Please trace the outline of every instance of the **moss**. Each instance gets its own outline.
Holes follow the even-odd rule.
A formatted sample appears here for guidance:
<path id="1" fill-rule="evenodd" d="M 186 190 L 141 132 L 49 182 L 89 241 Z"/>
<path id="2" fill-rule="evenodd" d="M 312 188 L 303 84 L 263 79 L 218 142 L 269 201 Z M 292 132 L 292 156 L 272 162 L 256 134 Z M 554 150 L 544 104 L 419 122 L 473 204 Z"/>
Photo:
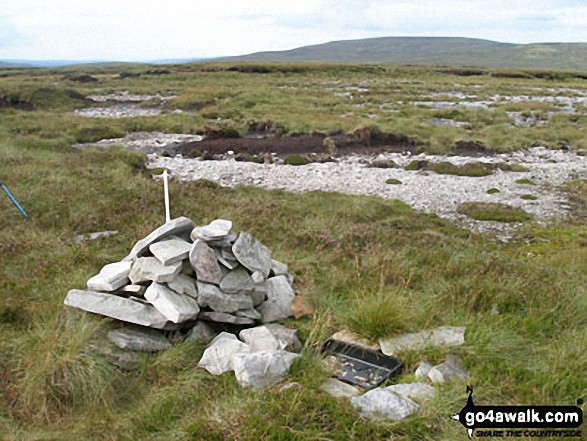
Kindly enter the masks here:
<path id="1" fill-rule="evenodd" d="M 519 179 L 515 181 L 517 184 L 528 185 L 534 185 L 534 182 L 532 180 L 528 179 Z"/>
<path id="2" fill-rule="evenodd" d="M 500 190 L 496 188 L 489 188 L 491 189 L 487 190 L 487 194 L 495 194 L 500 193 Z"/>
<path id="3" fill-rule="evenodd" d="M 459 176 L 478 177 L 487 176 L 493 174 L 494 166 L 495 165 L 481 162 L 472 162 L 460 165 L 456 165 L 449 162 L 440 162 L 431 166 L 432 170 L 438 174 L 446 174 Z"/>
<path id="4" fill-rule="evenodd" d="M 458 205 L 457 213 L 463 214 L 476 220 L 485 221 L 491 221 L 511 223 L 514 222 L 522 222 L 530 219 L 530 215 L 523 210 L 506 204 L 494 203 L 469 202 Z"/>
<path id="5" fill-rule="evenodd" d="M 402 183 L 403 182 L 397 179 L 391 178 L 386 180 L 386 184 L 397 185 L 401 185 Z"/>
<path id="6" fill-rule="evenodd" d="M 380 159 L 382 160 L 378 160 L 372 161 L 369 165 L 369 167 L 376 168 L 385 168 L 383 169 L 392 168 L 397 168 L 398 166 L 396 162 L 390 159 Z"/>
<path id="7" fill-rule="evenodd" d="M 305 156 L 297 154 L 287 156 L 284 160 L 285 165 L 295 165 L 293 166 L 305 165 L 309 163 L 308 159 Z"/>
<path id="8" fill-rule="evenodd" d="M 537 200 L 538 198 L 537 196 L 530 194 L 525 194 L 521 196 L 521 199 L 528 200 Z"/>
<path id="9" fill-rule="evenodd" d="M 422 160 L 415 160 L 403 168 L 407 171 L 414 171 L 418 170 L 425 169 L 428 167 L 428 161 Z"/>

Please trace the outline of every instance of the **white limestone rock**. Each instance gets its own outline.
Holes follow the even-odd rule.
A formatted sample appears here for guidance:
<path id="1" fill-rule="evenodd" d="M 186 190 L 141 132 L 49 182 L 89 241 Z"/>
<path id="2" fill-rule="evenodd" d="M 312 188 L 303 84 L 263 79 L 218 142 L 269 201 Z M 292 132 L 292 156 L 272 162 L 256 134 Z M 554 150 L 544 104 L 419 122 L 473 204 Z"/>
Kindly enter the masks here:
<path id="1" fill-rule="evenodd" d="M 226 294 L 214 285 L 204 283 L 197 281 L 198 291 L 198 302 L 203 308 L 208 306 L 217 312 L 233 313 L 239 310 L 247 310 L 253 308 L 253 302 L 250 296 L 231 294 L 233 295 Z"/>
<path id="2" fill-rule="evenodd" d="M 158 283 L 154 283 L 145 291 L 145 298 L 154 305 L 161 314 L 174 323 L 179 323 L 196 318 L 200 310 L 197 302 L 191 297 L 179 294 L 175 292 L 163 285 Z"/>
<path id="3" fill-rule="evenodd" d="M 145 291 L 147 287 L 142 285 L 138 285 L 130 284 L 121 288 L 120 291 L 121 292 L 138 296 L 143 296 Z"/>
<path id="4" fill-rule="evenodd" d="M 272 259 L 271 260 L 271 272 L 272 272 L 274 276 L 285 275 L 288 273 L 288 266 L 285 264 L 276 260 Z"/>
<path id="5" fill-rule="evenodd" d="M 240 263 L 243 266 L 252 272 L 260 271 L 266 279 L 268 278 L 271 267 L 271 253 L 269 249 L 251 235 L 245 232 L 241 232 L 238 238 L 232 247 L 233 253 Z"/>
<path id="6" fill-rule="evenodd" d="M 466 328 L 462 327 L 443 326 L 431 330 L 427 330 L 416 333 L 401 335 L 397 337 L 386 339 L 380 339 L 380 344 L 382 352 L 387 355 L 396 355 L 402 351 L 411 350 L 422 350 L 429 346 L 436 347 L 442 346 L 449 347 L 461 346 L 465 341 L 464 336 Z"/>
<path id="7" fill-rule="evenodd" d="M 212 221 L 209 225 L 203 226 L 198 226 L 193 229 L 191 233 L 191 237 L 193 241 L 200 239 L 204 241 L 217 241 L 222 239 L 228 235 L 232 226 L 232 222 L 228 220 L 219 219 Z"/>
<path id="8" fill-rule="evenodd" d="M 241 324 L 243 325 L 254 324 L 255 320 L 250 318 L 237 316 L 227 313 L 211 311 L 206 311 L 199 314 L 199 318 L 203 320 L 213 321 L 222 323 Z"/>
<path id="9" fill-rule="evenodd" d="M 195 279 L 187 275 L 183 274 L 178 274 L 173 280 L 167 283 L 168 287 L 179 294 L 187 295 L 197 300 L 198 292 L 196 286 Z"/>
<path id="10" fill-rule="evenodd" d="M 334 378 L 329 378 L 319 387 L 331 396 L 335 398 L 350 398 L 355 397 L 360 395 L 360 391 L 356 388 L 351 385 Z"/>
<path id="11" fill-rule="evenodd" d="M 299 355 L 284 351 L 271 351 L 269 352 L 262 352 L 239 354 L 234 357 L 234 369 L 237 380 L 242 387 L 250 387 L 257 390 L 261 389 L 265 387 L 270 387 L 280 382 L 287 374 L 293 362 Z"/>
<path id="12" fill-rule="evenodd" d="M 106 264 L 101 270 L 98 275 L 94 276 L 87 281 L 87 286 L 89 290 L 96 291 L 104 291 L 111 292 L 116 290 L 127 284 L 130 281 L 128 277 L 131 269 L 131 262 L 115 262 L 117 263 Z"/>
<path id="13" fill-rule="evenodd" d="M 382 388 L 376 388 L 360 396 L 351 398 L 351 404 L 359 409 L 360 414 L 370 419 L 390 419 L 396 421 L 402 420 L 411 414 L 419 410 L 420 406 L 410 399 L 401 396 L 389 390 Z"/>
<path id="14" fill-rule="evenodd" d="M 253 280 L 246 270 L 246 269 L 239 267 L 229 272 L 222 280 L 220 284 L 220 287 L 223 292 L 230 294 L 242 294 L 251 292 L 254 288 L 254 284 Z"/>
<path id="15" fill-rule="evenodd" d="M 201 359 L 198 364 L 198 367 L 203 368 L 214 375 L 219 375 L 223 373 L 234 369 L 234 358 L 239 354 L 243 354 L 249 352 L 248 345 L 239 341 L 235 335 L 223 332 L 212 340 L 209 346 L 204 352 Z"/>
<path id="16" fill-rule="evenodd" d="M 427 378 L 429 373 L 433 366 L 425 362 L 421 362 L 415 372 L 415 376 L 419 379 L 423 379 Z"/>
<path id="17" fill-rule="evenodd" d="M 180 217 L 170 221 L 153 231 L 146 237 L 137 242 L 129 254 L 122 261 L 132 261 L 141 256 L 147 251 L 150 245 L 166 237 L 173 236 L 183 237 L 187 238 L 194 227 L 193 221 L 185 217 Z"/>
<path id="18" fill-rule="evenodd" d="M 468 377 L 468 373 L 463 367 L 460 358 L 455 354 L 449 353 L 445 362 L 432 368 L 428 374 L 428 378 L 435 384 L 441 384 L 449 381 L 458 380 L 466 381 Z"/>
<path id="19" fill-rule="evenodd" d="M 290 307 L 293 299 L 295 295 L 291 287 L 284 276 L 279 276 L 268 279 L 267 284 L 267 300 L 262 303 L 257 309 L 261 314 L 263 323 L 267 323 L 288 318 L 291 314 Z"/>
<path id="20" fill-rule="evenodd" d="M 143 257 L 135 260 L 131 268 L 129 276 L 130 279 L 133 284 L 138 284 L 143 282 L 150 281 L 161 283 L 172 281 L 179 273 L 181 269 L 181 261 L 170 265 L 164 265 L 155 258 L 153 257 Z"/>
<path id="21" fill-rule="evenodd" d="M 140 325 L 161 329 L 168 328 L 168 319 L 152 306 L 143 304 L 133 300 L 109 294 L 92 291 L 74 290 L 69 291 L 64 301 L 65 305 L 77 308 L 89 312 L 99 314 L 116 319 Z"/>
<path id="22" fill-rule="evenodd" d="M 386 387 L 385 389 L 393 392 L 403 397 L 422 402 L 433 398 L 436 394 L 436 390 L 432 387 L 425 383 L 419 382 L 404 384 L 397 384 Z"/>
<path id="23" fill-rule="evenodd" d="M 191 249 L 192 244 L 179 238 L 172 238 L 151 244 L 149 247 L 150 252 L 164 265 L 169 265 L 183 260 L 187 258 Z"/>

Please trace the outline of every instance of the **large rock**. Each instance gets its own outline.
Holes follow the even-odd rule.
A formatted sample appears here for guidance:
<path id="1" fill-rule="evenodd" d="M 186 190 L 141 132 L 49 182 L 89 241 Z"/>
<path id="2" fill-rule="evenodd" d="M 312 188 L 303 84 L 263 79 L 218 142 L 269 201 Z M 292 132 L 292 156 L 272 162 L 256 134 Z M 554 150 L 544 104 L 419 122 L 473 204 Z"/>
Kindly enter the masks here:
<path id="1" fill-rule="evenodd" d="M 262 322 L 265 323 L 271 322 L 288 318 L 291 314 L 290 307 L 293 299 L 295 295 L 291 287 L 284 276 L 270 278 L 267 282 L 267 300 L 260 305 L 257 309 L 262 314 Z"/>
<path id="2" fill-rule="evenodd" d="M 268 278 L 271 267 L 271 254 L 268 248 L 251 235 L 245 232 L 241 232 L 238 238 L 232 247 L 233 254 L 242 265 L 252 272 L 260 271 L 266 279 Z"/>
<path id="3" fill-rule="evenodd" d="M 381 388 L 377 388 L 357 397 L 351 398 L 351 404 L 360 409 L 360 414 L 370 419 L 390 419 L 396 421 L 400 420 L 419 410 L 420 406 L 410 399 L 400 396 L 389 390 Z"/>
<path id="4" fill-rule="evenodd" d="M 129 254 L 122 260 L 126 261 L 130 261 L 144 254 L 148 249 L 150 245 L 164 238 L 171 236 L 187 237 L 193 229 L 194 225 L 192 221 L 185 217 L 179 217 L 168 222 L 155 230 L 146 237 L 137 242 Z"/>
<path id="5" fill-rule="evenodd" d="M 156 309 L 154 307 L 137 302 L 133 300 L 108 294 L 91 291 L 75 290 L 70 290 L 67 295 L 64 302 L 65 305 L 124 321 L 150 327 L 161 329 L 168 328 L 168 319 Z"/>
<path id="6" fill-rule="evenodd" d="M 163 265 L 160 261 L 153 257 L 143 257 L 135 260 L 130 271 L 129 277 L 133 284 L 137 284 L 148 281 L 152 281 L 162 283 L 172 281 L 179 273 L 182 266 L 180 261 L 170 265 Z"/>
<path id="7" fill-rule="evenodd" d="M 130 294 L 137 296 L 143 296 L 146 289 L 146 286 L 140 285 L 135 285 L 131 284 L 123 287 L 119 290 L 120 292 Z"/>
<path id="8" fill-rule="evenodd" d="M 362 337 L 357 334 L 344 329 L 333 334 L 331 338 L 340 341 L 354 345 L 370 349 L 376 351 L 380 350 L 379 344 L 370 341 Z"/>
<path id="9" fill-rule="evenodd" d="M 271 260 L 271 272 L 272 272 L 274 276 L 285 275 L 288 273 L 288 267 L 286 264 L 276 260 L 272 259 Z"/>
<path id="10" fill-rule="evenodd" d="M 233 270 L 226 275 L 221 281 L 220 286 L 223 292 L 231 294 L 237 294 L 248 293 L 254 290 L 254 283 L 252 278 L 244 268 L 240 267 Z"/>
<path id="11" fill-rule="evenodd" d="M 134 328 L 119 328 L 108 332 L 108 339 L 119 348 L 134 351 L 151 352 L 155 352 L 167 349 L 172 346 L 169 342 L 161 333 L 154 330 Z"/>
<path id="12" fill-rule="evenodd" d="M 250 324 L 254 324 L 255 320 L 250 318 L 237 316 L 226 313 L 220 312 L 211 311 L 200 312 L 199 317 L 203 320 L 213 321 L 223 323 L 240 324 L 245 325 Z"/>
<path id="13" fill-rule="evenodd" d="M 208 342 L 214 338 L 215 338 L 216 334 L 212 328 L 208 325 L 202 321 L 198 321 L 196 325 L 189 331 L 186 337 L 185 341 L 194 341 Z"/>
<path id="14" fill-rule="evenodd" d="M 149 249 L 154 256 L 164 265 L 169 265 L 183 260 L 187 258 L 193 244 L 178 238 L 171 238 L 158 242 L 154 243 L 149 246 Z"/>
<path id="15" fill-rule="evenodd" d="M 266 387 L 270 387 L 281 381 L 287 374 L 293 362 L 299 355 L 284 351 L 274 351 L 270 352 L 262 352 L 241 354 L 234 356 L 234 369 L 237 380 L 242 387 L 250 387 L 257 390 Z"/>
<path id="16" fill-rule="evenodd" d="M 216 241 L 221 240 L 229 234 L 232 227 L 232 222 L 228 220 L 218 219 L 213 221 L 207 226 L 198 226 L 193 229 L 191 233 L 191 239 L 194 241 L 200 239 L 204 241 Z"/>
<path id="17" fill-rule="evenodd" d="M 415 376 L 419 379 L 423 379 L 427 378 L 429 373 L 433 366 L 425 362 L 421 362 L 415 372 Z"/>
<path id="18" fill-rule="evenodd" d="M 284 349 L 291 352 L 299 352 L 302 348 L 302 344 L 298 338 L 296 329 L 291 329 L 279 324 L 266 324 L 265 326 L 271 333 L 280 343 L 280 346 Z"/>
<path id="19" fill-rule="evenodd" d="M 462 345 L 465 341 L 464 336 L 466 327 L 459 327 L 443 326 L 431 330 L 427 330 L 416 333 L 402 335 L 397 337 L 386 339 L 380 339 L 380 344 L 382 352 L 387 355 L 396 355 L 402 351 L 413 350 L 422 350 L 429 346 L 436 347 L 441 346 L 452 347 Z"/>
<path id="20" fill-rule="evenodd" d="M 233 313 L 239 310 L 247 310 L 253 308 L 253 302 L 251 297 L 243 295 L 230 295 L 224 293 L 214 285 L 204 283 L 197 281 L 198 291 L 198 302 L 200 306 L 204 307 L 208 306 L 217 312 Z"/>
<path id="21" fill-rule="evenodd" d="M 418 401 L 419 402 L 434 398 L 436 394 L 436 390 L 432 387 L 427 384 L 419 382 L 414 383 L 392 385 L 385 388 L 385 389 L 393 392 L 403 397 Z"/>
<path id="22" fill-rule="evenodd" d="M 270 331 L 266 326 L 259 326 L 259 327 L 244 329 L 239 334 L 240 339 L 249 345 L 251 352 L 262 352 L 284 350 L 286 345 L 281 343 Z"/>
<path id="23" fill-rule="evenodd" d="M 118 262 L 105 265 L 98 274 L 87 281 L 87 286 L 89 290 L 96 291 L 105 291 L 112 292 L 126 285 L 129 281 L 129 275 L 131 267 L 131 262 Z"/>
<path id="24" fill-rule="evenodd" d="M 191 277 L 187 275 L 183 274 L 178 274 L 172 281 L 167 283 L 168 287 L 179 294 L 187 295 L 195 299 L 197 299 L 198 292 L 196 288 L 195 280 Z"/>
<path id="25" fill-rule="evenodd" d="M 191 297 L 179 294 L 175 292 L 163 285 L 158 283 L 154 283 L 145 291 L 145 298 L 155 306 L 155 308 L 169 320 L 175 323 L 179 323 L 196 318 L 199 312 L 199 307 L 197 302 Z"/>
<path id="26" fill-rule="evenodd" d="M 196 273 L 196 276 L 199 281 L 213 283 L 218 285 L 222 282 L 223 275 L 215 254 L 212 248 L 210 248 L 203 240 L 198 240 L 194 243 L 189 255 L 189 260 Z"/>
<path id="27" fill-rule="evenodd" d="M 239 354 L 247 353 L 249 349 L 248 345 L 239 341 L 235 335 L 223 332 L 213 339 L 209 346 L 204 352 L 197 366 L 203 368 L 215 375 L 219 375 L 223 373 L 234 369 L 234 358 Z"/>
<path id="28" fill-rule="evenodd" d="M 331 396 L 335 398 L 351 398 L 360 395 L 360 392 L 354 387 L 337 379 L 329 378 L 319 387 Z"/>

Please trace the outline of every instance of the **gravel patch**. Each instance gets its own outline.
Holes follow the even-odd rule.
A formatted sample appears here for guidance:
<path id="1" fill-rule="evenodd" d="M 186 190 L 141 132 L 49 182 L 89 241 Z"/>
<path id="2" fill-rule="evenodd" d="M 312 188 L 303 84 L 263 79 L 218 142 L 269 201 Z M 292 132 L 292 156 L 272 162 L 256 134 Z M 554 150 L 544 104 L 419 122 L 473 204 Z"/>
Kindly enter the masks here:
<path id="1" fill-rule="evenodd" d="M 401 200 L 415 209 L 448 219 L 463 227 L 479 233 L 491 233 L 506 241 L 521 225 L 473 220 L 456 212 L 458 205 L 465 202 L 499 202 L 522 208 L 538 220 L 564 219 L 570 209 L 566 195 L 557 188 L 571 179 L 587 177 L 587 160 L 573 153 L 549 150 L 539 147 L 530 150 L 473 159 L 469 157 L 425 155 L 383 154 L 376 156 L 352 155 L 327 164 L 314 163 L 302 166 L 240 162 L 231 159 L 216 161 L 208 161 L 180 157 L 170 158 L 160 157 L 155 154 L 149 155 L 148 168 L 164 167 L 170 170 L 173 176 L 182 181 L 208 179 L 227 187 L 234 187 L 238 185 L 253 185 L 269 189 L 282 189 L 295 192 L 303 192 L 315 190 L 377 196 L 387 199 Z M 449 161 L 457 165 L 475 161 L 516 163 L 526 166 L 531 171 L 521 173 L 496 171 L 493 175 L 482 177 L 465 177 L 449 175 L 441 175 L 428 171 L 406 171 L 400 168 L 394 169 L 367 168 L 364 164 L 374 159 L 391 159 L 402 167 L 414 160 L 427 160 L 431 162 Z M 536 185 L 524 185 L 514 182 L 524 178 L 531 179 Z M 402 185 L 386 185 L 387 179 L 399 179 Z M 529 193 L 537 196 L 538 200 L 525 200 L 520 197 Z M 501 192 L 494 194 L 486 194 L 490 188 L 498 188 Z"/>
<path id="2" fill-rule="evenodd" d="M 79 148 L 84 148 L 88 146 L 94 146 L 106 148 L 115 145 L 120 145 L 130 150 L 136 150 L 151 153 L 189 142 L 200 141 L 204 138 L 200 135 L 178 134 L 167 134 L 160 132 L 134 132 L 126 135 L 124 138 L 119 138 L 105 139 L 94 143 L 80 144 L 75 144 L 74 147 Z"/>

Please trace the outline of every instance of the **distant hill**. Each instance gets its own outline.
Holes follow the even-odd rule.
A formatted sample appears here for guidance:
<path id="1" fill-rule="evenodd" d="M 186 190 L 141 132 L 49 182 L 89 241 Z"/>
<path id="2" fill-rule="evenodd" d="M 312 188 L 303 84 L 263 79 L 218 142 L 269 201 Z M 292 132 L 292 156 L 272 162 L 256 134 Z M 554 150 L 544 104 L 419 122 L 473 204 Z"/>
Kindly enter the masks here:
<path id="1" fill-rule="evenodd" d="M 28 67 L 32 67 L 32 65 L 24 63 L 19 62 L 5 61 L 0 61 L 0 69 L 3 68 L 17 68 Z"/>
<path id="2" fill-rule="evenodd" d="M 291 50 L 268 52 L 261 52 L 240 56 L 219 58 L 215 61 L 276 61 L 299 62 L 314 61 L 352 63 L 366 63 L 456 66 L 468 66 L 494 68 L 535 68 L 587 70 L 587 43 L 544 43 L 522 44 L 503 43 L 480 39 L 453 37 L 382 37 L 357 40 L 346 40 L 302 47 Z"/>

